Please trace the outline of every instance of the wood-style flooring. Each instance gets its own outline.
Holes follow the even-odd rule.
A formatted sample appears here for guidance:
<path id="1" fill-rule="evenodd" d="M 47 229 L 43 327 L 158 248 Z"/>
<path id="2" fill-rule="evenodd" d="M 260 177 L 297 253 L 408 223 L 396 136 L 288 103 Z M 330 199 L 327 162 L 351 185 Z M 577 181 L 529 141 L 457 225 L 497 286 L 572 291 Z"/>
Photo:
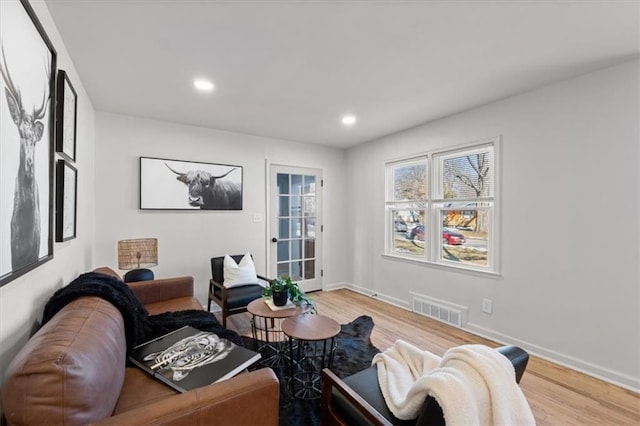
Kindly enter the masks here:
<path id="1" fill-rule="evenodd" d="M 533 412 L 538 425 L 640 425 L 640 395 L 628 390 L 536 357 L 532 356 L 520 384 Z M 499 344 L 456 328 L 349 290 L 341 290 L 311 293 L 319 313 L 330 317 L 341 323 L 347 323 L 361 315 L 368 315 L 373 318 L 375 325 L 372 335 L 372 343 L 380 349 L 385 349 L 398 339 L 402 339 L 441 356 L 450 347 L 471 343 L 485 344 L 493 347 Z M 251 336 L 249 314 L 232 315 L 227 320 L 227 326 L 244 335 Z"/>

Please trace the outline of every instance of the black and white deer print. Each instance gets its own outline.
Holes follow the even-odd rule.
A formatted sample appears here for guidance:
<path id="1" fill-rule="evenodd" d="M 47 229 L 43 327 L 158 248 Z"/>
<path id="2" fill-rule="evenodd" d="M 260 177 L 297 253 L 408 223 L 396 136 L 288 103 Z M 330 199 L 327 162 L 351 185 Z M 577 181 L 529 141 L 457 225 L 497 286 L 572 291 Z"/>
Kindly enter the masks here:
<path id="1" fill-rule="evenodd" d="M 9 67 L 6 60 L 4 46 L 0 46 L 2 57 L 0 61 L 0 70 L 5 86 L 5 95 L 11 118 L 16 127 L 19 137 L 19 160 L 18 171 L 15 179 L 14 200 L 10 226 L 11 231 L 10 240 L 11 264 L 14 271 L 39 260 L 41 228 L 40 218 L 39 191 L 36 176 L 36 144 L 42 139 L 45 128 L 43 122 L 51 95 L 48 86 L 51 71 L 48 63 L 45 61 L 44 71 L 47 76 L 47 83 L 44 88 L 41 106 L 24 105 L 20 89 L 12 80 Z"/>

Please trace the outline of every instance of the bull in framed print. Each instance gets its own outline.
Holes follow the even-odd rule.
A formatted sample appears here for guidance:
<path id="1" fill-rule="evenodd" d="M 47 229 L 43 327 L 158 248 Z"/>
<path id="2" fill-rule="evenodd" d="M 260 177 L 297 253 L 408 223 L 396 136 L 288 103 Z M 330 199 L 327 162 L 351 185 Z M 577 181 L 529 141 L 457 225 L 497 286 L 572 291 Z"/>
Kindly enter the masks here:
<path id="1" fill-rule="evenodd" d="M 242 182 L 243 170 L 241 166 L 154 158 L 140 157 L 140 209 L 211 210 L 242 210 Z"/>

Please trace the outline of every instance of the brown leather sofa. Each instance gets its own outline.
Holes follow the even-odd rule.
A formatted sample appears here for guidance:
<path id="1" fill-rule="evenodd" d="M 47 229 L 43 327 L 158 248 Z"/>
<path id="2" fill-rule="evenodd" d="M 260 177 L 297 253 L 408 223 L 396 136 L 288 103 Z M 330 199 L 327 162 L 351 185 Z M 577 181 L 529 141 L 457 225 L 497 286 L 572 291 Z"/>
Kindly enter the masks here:
<path id="1" fill-rule="evenodd" d="M 228 380 L 180 394 L 136 368 L 126 366 L 126 345 L 123 318 L 119 311 L 107 301 L 97 297 L 82 297 L 69 303 L 61 310 L 30 339 L 10 364 L 2 391 L 3 414 L 8 425 L 65 424 L 163 425 L 184 424 L 235 425 L 278 425 L 279 382 L 273 371 L 267 368 L 240 374 Z M 193 277 L 181 277 L 132 283 L 128 284 L 151 314 L 188 309 L 203 309 L 193 294 Z M 96 272 L 119 276 L 108 268 L 98 268 Z"/>

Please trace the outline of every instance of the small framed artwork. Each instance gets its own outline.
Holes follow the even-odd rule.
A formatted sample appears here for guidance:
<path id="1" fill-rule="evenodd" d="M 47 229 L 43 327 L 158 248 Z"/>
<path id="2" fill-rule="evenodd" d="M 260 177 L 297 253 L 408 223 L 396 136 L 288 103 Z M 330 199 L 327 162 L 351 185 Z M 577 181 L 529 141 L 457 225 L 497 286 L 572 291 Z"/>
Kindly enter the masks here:
<path id="1" fill-rule="evenodd" d="M 242 190 L 243 170 L 241 166 L 154 158 L 140 157 L 140 209 L 206 210 L 242 210 L 243 195 Z"/>
<path id="2" fill-rule="evenodd" d="M 77 187 L 77 170 L 66 160 L 57 160 L 56 177 L 56 242 L 60 242 L 67 241 L 76 237 Z"/>
<path id="3" fill-rule="evenodd" d="M 68 75 L 64 70 L 60 70 L 58 74 L 57 81 L 56 124 L 56 151 L 66 158 L 74 162 L 76 161 L 76 130 L 77 108 L 77 94 L 70 81 Z"/>

